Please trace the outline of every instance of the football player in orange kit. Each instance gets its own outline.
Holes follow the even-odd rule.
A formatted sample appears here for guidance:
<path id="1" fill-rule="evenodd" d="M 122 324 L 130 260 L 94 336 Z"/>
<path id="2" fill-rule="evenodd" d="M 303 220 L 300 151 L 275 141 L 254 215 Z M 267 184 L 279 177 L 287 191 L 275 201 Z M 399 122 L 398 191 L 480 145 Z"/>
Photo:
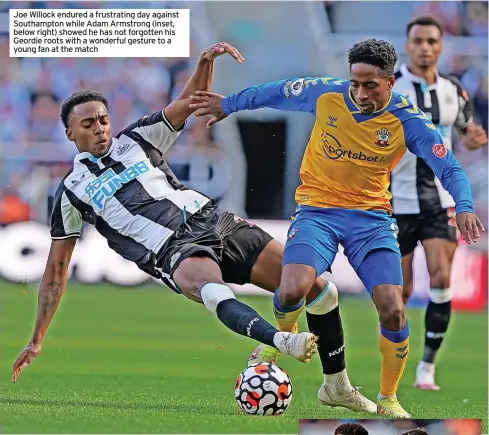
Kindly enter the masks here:
<path id="1" fill-rule="evenodd" d="M 350 263 L 367 289 L 378 311 L 381 328 L 379 346 L 382 357 L 379 393 L 377 399 L 377 413 L 393 418 L 411 418 L 397 400 L 397 387 L 403 373 L 409 349 L 409 328 L 402 299 L 403 283 L 400 252 L 397 240 L 398 226 L 392 215 L 389 190 L 390 174 L 407 150 L 424 159 L 456 202 L 456 218 L 458 227 L 467 243 L 476 242 L 484 228 L 475 214 L 469 181 L 451 151 L 446 148 L 441 137 L 428 117 L 403 96 L 392 91 L 395 79 L 393 71 L 398 58 L 394 48 L 389 42 L 370 39 L 356 44 L 349 50 L 350 80 L 325 77 L 294 78 L 256 85 L 227 96 L 206 92 L 197 92 L 191 99 L 197 116 L 213 115 L 209 126 L 238 111 L 262 108 L 308 112 L 315 116 L 315 122 L 305 153 L 300 172 L 302 183 L 296 191 L 297 208 L 284 251 L 281 285 L 274 295 L 274 313 L 280 330 L 295 330 L 300 313 L 305 309 L 310 330 L 319 337 L 319 353 L 326 378 L 317 395 L 323 403 L 331 403 L 331 397 L 350 382 L 338 371 L 336 378 L 326 374 L 331 350 L 321 347 L 321 336 L 328 335 L 326 317 L 334 306 L 337 310 L 336 288 L 332 283 L 312 302 L 305 306 L 305 298 L 317 277 L 329 269 L 341 244 Z M 254 360 L 277 360 L 277 353 L 262 345 L 252 356 Z"/>

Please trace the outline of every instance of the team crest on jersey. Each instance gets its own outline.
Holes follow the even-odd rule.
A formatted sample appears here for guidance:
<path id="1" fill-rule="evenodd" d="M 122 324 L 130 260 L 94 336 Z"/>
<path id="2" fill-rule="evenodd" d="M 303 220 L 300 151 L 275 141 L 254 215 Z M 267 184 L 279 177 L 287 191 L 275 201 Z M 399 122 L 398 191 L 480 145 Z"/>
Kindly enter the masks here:
<path id="1" fill-rule="evenodd" d="M 297 229 L 295 228 L 293 228 L 290 232 L 287 238 L 290 240 L 294 238 L 297 232 Z"/>
<path id="2" fill-rule="evenodd" d="M 290 98 L 291 94 L 293 96 L 298 96 L 303 92 L 304 86 L 304 79 L 301 78 L 294 81 L 287 81 L 283 89 L 284 94 L 286 98 Z"/>
<path id="3" fill-rule="evenodd" d="M 442 144 L 434 144 L 432 150 L 434 155 L 438 157 L 439 158 L 444 158 L 447 154 L 447 148 Z"/>
<path id="4" fill-rule="evenodd" d="M 375 143 L 378 146 L 383 148 L 388 146 L 390 145 L 389 140 L 389 139 L 392 135 L 392 133 L 386 128 L 382 128 L 376 132 L 378 139 Z"/>

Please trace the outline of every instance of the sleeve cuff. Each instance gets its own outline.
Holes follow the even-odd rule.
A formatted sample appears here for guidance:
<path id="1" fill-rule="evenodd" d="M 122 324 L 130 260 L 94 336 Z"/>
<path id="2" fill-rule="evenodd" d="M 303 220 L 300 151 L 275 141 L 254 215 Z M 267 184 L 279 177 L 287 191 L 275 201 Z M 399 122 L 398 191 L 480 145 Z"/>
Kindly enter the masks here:
<path id="1" fill-rule="evenodd" d="M 224 114 L 228 115 L 232 113 L 234 113 L 233 112 L 230 106 L 230 101 L 229 97 L 225 97 L 221 102 L 221 109 L 223 110 Z"/>
<path id="2" fill-rule="evenodd" d="M 464 204 L 458 205 L 458 203 L 455 207 L 455 210 L 456 214 L 457 214 L 464 212 L 474 213 L 474 208 L 472 205 L 468 204 Z"/>
<path id="3" fill-rule="evenodd" d="M 60 236 L 53 236 L 52 234 L 51 239 L 54 240 L 62 240 L 75 237 L 75 238 L 79 238 L 81 237 L 81 233 L 73 233 L 69 234 Z"/>

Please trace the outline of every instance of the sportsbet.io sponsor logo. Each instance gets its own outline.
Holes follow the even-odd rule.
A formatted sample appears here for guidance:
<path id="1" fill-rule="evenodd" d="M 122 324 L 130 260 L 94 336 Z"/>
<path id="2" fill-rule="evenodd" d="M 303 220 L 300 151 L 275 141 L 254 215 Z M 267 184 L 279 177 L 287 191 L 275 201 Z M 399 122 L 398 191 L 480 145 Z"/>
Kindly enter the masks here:
<path id="1" fill-rule="evenodd" d="M 324 132 L 321 135 L 322 144 L 324 153 L 326 157 L 333 160 L 337 160 L 341 158 L 378 163 L 386 161 L 388 159 L 385 157 L 381 157 L 376 155 L 372 155 L 366 154 L 361 151 L 355 152 L 344 147 L 340 143 L 335 137 L 328 133 Z"/>
<path id="2" fill-rule="evenodd" d="M 151 169 L 145 162 L 141 161 L 127 168 L 119 174 L 117 174 L 111 169 L 106 171 L 100 176 L 86 187 L 85 190 L 89 197 L 97 208 L 102 209 L 106 200 L 114 195 L 125 184 L 135 179 L 142 174 L 147 172 Z"/>

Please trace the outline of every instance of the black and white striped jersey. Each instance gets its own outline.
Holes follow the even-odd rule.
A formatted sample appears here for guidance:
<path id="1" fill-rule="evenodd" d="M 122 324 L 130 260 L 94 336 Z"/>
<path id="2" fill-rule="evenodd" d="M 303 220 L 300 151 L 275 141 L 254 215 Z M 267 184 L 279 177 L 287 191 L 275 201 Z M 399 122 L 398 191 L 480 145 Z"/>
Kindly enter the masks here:
<path id="1" fill-rule="evenodd" d="M 402 64 L 396 75 L 396 80 L 393 90 L 403 95 L 431 118 L 433 123 L 442 137 L 446 147 L 452 150 L 452 135 L 453 127 L 464 129 L 472 120 L 472 108 L 467 94 L 457 79 L 436 73 L 436 82 L 428 87 L 423 79 L 411 73 L 406 64 Z M 455 206 L 452 196 L 441 186 L 441 184 L 424 160 L 407 151 L 399 163 L 392 172 L 390 190 L 392 194 L 392 205 L 394 214 L 417 214 Z"/>
<path id="2" fill-rule="evenodd" d="M 154 275 L 154 263 L 163 245 L 184 222 L 187 218 L 201 209 L 210 199 L 197 191 L 191 190 L 180 184 L 164 160 L 163 155 L 175 141 L 183 129 L 175 130 L 168 121 L 163 111 L 142 118 L 132 124 L 112 139 L 112 143 L 105 157 L 97 158 L 88 153 L 80 153 L 75 157 L 73 168 L 62 181 L 56 193 L 51 218 L 51 239 L 61 239 L 80 236 L 83 222 L 91 223 L 107 240 L 109 246 L 124 258 L 134 262 L 143 270 Z"/>

